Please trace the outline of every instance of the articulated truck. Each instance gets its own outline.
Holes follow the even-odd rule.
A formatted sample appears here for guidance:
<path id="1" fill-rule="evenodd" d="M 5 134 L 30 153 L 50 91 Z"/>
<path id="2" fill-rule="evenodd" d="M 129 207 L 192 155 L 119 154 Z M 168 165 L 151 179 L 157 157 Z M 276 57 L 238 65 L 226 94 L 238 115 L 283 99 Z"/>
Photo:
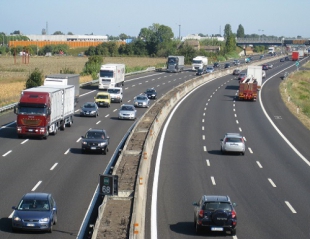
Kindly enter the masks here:
<path id="1" fill-rule="evenodd" d="M 183 71 L 184 67 L 184 56 L 168 56 L 167 65 L 167 72 L 178 72 Z"/>
<path id="2" fill-rule="evenodd" d="M 192 64 L 192 70 L 194 71 L 201 70 L 207 67 L 208 63 L 208 58 L 204 56 L 198 56 L 194 58 L 193 57 Z"/>
<path id="3" fill-rule="evenodd" d="M 19 138 L 32 136 L 46 139 L 51 134 L 55 135 L 59 129 L 64 130 L 66 126 L 71 127 L 73 122 L 75 94 L 75 86 L 71 85 L 64 86 L 41 86 L 28 89 L 22 91 L 20 100 L 14 110 L 14 112 L 17 116 L 16 126 L 17 130 L 17 134 Z"/>
<path id="4" fill-rule="evenodd" d="M 257 84 L 257 89 L 260 90 L 262 84 L 262 80 L 264 73 L 264 71 L 263 71 L 261 66 L 250 65 L 252 66 L 248 66 L 247 71 L 247 76 L 250 77 L 254 78 L 256 80 Z"/>
<path id="5" fill-rule="evenodd" d="M 251 76 L 248 76 L 246 77 L 240 81 L 239 88 L 239 100 L 256 100 L 257 96 L 257 91 L 258 89 L 257 85 L 258 85 L 256 80 L 255 78 Z"/>
<path id="6" fill-rule="evenodd" d="M 125 77 L 125 65 L 123 64 L 106 64 L 101 66 L 99 74 L 99 83 L 98 88 L 101 89 L 106 90 L 111 87 L 120 87 L 124 85 Z"/>

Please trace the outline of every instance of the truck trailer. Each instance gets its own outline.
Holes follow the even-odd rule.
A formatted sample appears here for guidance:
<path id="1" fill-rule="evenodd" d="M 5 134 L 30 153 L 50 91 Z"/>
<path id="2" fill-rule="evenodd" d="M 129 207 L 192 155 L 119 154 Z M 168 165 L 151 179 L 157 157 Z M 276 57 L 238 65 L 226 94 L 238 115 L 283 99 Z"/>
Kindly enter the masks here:
<path id="1" fill-rule="evenodd" d="M 99 76 L 99 83 L 98 88 L 101 89 L 106 90 L 111 87 L 120 87 L 124 85 L 125 77 L 125 65 L 123 64 L 103 64 L 105 65 L 101 65 Z"/>
<path id="2" fill-rule="evenodd" d="M 198 56 L 194 58 L 193 57 L 192 64 L 192 70 L 195 71 L 204 69 L 208 64 L 208 58 L 204 56 Z"/>
<path id="3" fill-rule="evenodd" d="M 299 52 L 297 51 L 293 51 L 292 54 L 292 58 L 291 56 L 292 61 L 298 61 L 299 59 Z"/>
<path id="4" fill-rule="evenodd" d="M 66 126 L 71 127 L 73 121 L 75 94 L 75 87 L 71 84 L 66 86 L 43 86 L 27 89 L 22 91 L 20 100 L 14 110 L 14 112 L 17 116 L 17 133 L 19 138 L 33 136 L 34 136 L 46 139 L 51 134 L 55 135 L 59 129 L 64 130 Z"/>
<path id="5" fill-rule="evenodd" d="M 257 83 L 256 79 L 251 76 L 248 76 L 240 82 L 239 87 L 239 100 L 256 100 L 257 96 L 257 92 L 258 88 L 257 87 Z"/>
<path id="6" fill-rule="evenodd" d="M 167 72 L 179 72 L 184 70 L 184 56 L 168 56 L 167 63 Z"/>
<path id="7" fill-rule="evenodd" d="M 255 79 L 257 83 L 257 89 L 260 90 L 262 83 L 263 73 L 264 73 L 261 66 L 257 66 L 251 65 L 252 66 L 248 66 L 247 71 L 247 77 L 251 77 Z"/>
<path id="8" fill-rule="evenodd" d="M 44 82 L 44 86 L 50 86 L 69 85 L 73 85 L 75 88 L 75 106 L 78 102 L 79 97 L 80 81 L 79 83 L 80 78 L 80 75 L 78 74 L 53 74 L 46 76 Z"/>

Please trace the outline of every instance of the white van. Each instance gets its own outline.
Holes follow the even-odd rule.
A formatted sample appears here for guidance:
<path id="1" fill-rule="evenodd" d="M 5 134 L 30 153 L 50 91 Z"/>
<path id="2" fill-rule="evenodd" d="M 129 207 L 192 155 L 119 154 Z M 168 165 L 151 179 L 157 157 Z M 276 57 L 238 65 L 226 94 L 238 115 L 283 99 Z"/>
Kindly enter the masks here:
<path id="1" fill-rule="evenodd" d="M 123 89 L 120 87 L 111 87 L 107 89 L 107 91 L 110 95 L 111 99 L 111 102 L 116 102 L 121 103 L 123 98 Z"/>

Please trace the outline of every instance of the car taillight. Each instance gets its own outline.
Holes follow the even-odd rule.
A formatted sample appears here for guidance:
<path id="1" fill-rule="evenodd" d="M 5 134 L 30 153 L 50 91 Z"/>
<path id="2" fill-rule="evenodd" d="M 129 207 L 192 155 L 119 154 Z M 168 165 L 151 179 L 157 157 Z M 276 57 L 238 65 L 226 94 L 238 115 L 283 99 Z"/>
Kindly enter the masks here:
<path id="1" fill-rule="evenodd" d="M 244 144 L 244 138 L 242 137 L 241 139 Z"/>
<path id="2" fill-rule="evenodd" d="M 226 138 L 225 141 L 225 143 L 228 142 L 228 138 Z"/>
<path id="3" fill-rule="evenodd" d="M 236 213 L 233 209 L 232 212 L 232 218 L 236 218 Z"/>
<path id="4" fill-rule="evenodd" d="M 204 215 L 204 210 L 200 210 L 199 213 L 199 217 L 201 217 L 201 219 Z"/>

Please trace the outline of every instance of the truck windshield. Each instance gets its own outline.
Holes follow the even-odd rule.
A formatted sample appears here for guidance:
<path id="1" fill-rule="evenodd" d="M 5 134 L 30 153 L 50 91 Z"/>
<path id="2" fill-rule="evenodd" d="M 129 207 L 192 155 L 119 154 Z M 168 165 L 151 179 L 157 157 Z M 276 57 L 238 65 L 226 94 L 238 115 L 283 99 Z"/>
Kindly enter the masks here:
<path id="1" fill-rule="evenodd" d="M 177 62 L 176 58 L 168 58 L 168 64 L 175 64 Z"/>
<path id="2" fill-rule="evenodd" d="M 33 114 L 38 115 L 36 114 L 43 115 L 47 113 L 47 108 L 39 107 L 34 107 L 20 106 L 18 111 L 20 115 L 21 114 Z"/>
<path id="3" fill-rule="evenodd" d="M 100 71 L 100 77 L 114 78 L 113 77 L 113 71 L 101 70 Z"/>
<path id="4" fill-rule="evenodd" d="M 109 79 L 102 79 L 102 82 L 106 82 L 110 83 L 112 81 Z"/>
<path id="5" fill-rule="evenodd" d="M 195 64 L 201 64 L 203 62 L 200 60 L 193 60 L 192 63 Z"/>

